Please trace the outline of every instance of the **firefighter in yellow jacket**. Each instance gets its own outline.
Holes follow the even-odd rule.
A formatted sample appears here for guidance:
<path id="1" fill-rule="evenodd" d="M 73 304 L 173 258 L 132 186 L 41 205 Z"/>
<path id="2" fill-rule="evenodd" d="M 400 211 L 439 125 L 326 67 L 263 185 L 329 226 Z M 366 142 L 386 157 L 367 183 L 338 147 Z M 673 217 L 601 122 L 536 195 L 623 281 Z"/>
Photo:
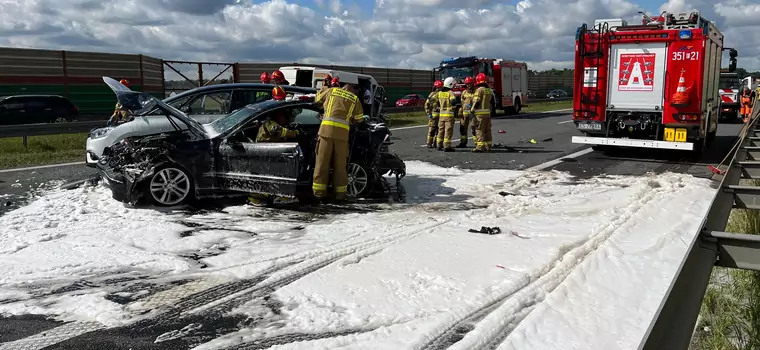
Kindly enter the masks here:
<path id="1" fill-rule="evenodd" d="M 474 115 L 469 112 L 472 106 L 472 101 L 474 97 L 474 79 L 468 75 L 464 80 L 467 89 L 463 91 L 460 96 L 462 106 L 459 111 L 460 121 L 460 142 L 457 148 L 463 148 L 467 147 L 469 137 L 468 132 L 468 127 L 471 123 L 472 132 L 473 136 L 476 136 L 476 123 L 474 120 Z"/>
<path id="2" fill-rule="evenodd" d="M 326 199 L 328 186 L 330 182 L 329 173 L 332 164 L 333 173 L 331 178 L 336 201 L 341 201 L 345 199 L 348 181 L 347 166 L 349 154 L 349 142 L 350 125 L 361 122 L 367 119 L 363 112 L 360 99 L 354 93 L 354 88 L 350 84 L 346 84 L 342 87 L 332 87 L 325 92 L 317 96 L 316 103 L 323 105 L 324 115 L 319 129 L 316 150 L 316 157 L 312 189 L 316 198 L 320 201 Z M 332 79 L 338 83 L 338 78 Z"/>
<path id="3" fill-rule="evenodd" d="M 439 110 L 438 110 L 436 97 L 438 92 L 443 85 L 442 80 L 437 80 L 434 82 L 433 91 L 429 95 L 425 102 L 424 109 L 429 119 L 428 124 L 428 131 L 426 143 L 429 148 L 436 148 L 436 137 L 438 128 L 439 116 Z"/>
<path id="4" fill-rule="evenodd" d="M 451 139 L 453 136 L 453 132 L 455 113 L 455 105 L 458 97 L 451 91 L 455 83 L 455 79 L 452 77 L 448 77 L 443 81 L 443 86 L 436 96 L 437 104 L 439 108 L 439 117 L 438 130 L 436 139 L 438 150 L 442 150 L 446 152 L 451 152 L 455 150 L 451 146 Z"/>
<path id="5" fill-rule="evenodd" d="M 742 116 L 743 122 L 748 122 L 752 112 L 752 106 L 751 93 L 749 88 L 745 88 L 740 98 L 740 113 Z"/>
<path id="6" fill-rule="evenodd" d="M 476 140 L 473 152 L 486 152 L 491 151 L 492 147 L 491 114 L 491 107 L 493 99 L 493 91 L 488 87 L 486 75 L 481 73 L 476 76 L 475 83 L 477 87 L 474 93 L 472 105 L 470 112 L 474 114 L 477 125 Z"/>

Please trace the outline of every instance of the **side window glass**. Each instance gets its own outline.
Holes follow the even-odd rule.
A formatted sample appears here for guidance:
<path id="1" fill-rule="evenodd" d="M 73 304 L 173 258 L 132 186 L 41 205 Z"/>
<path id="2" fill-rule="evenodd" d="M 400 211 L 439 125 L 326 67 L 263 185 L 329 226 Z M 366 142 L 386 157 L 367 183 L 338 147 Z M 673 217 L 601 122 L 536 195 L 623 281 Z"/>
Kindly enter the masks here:
<path id="1" fill-rule="evenodd" d="M 319 118 L 319 112 L 311 109 L 304 108 L 302 109 L 295 109 L 293 112 L 297 113 L 294 119 L 294 123 L 309 125 L 319 124 L 322 122 Z"/>
<path id="2" fill-rule="evenodd" d="M 197 96 L 189 105 L 189 113 L 194 115 L 211 114 L 223 114 L 227 113 L 230 103 L 231 91 L 224 91 L 222 92 L 216 92 Z"/>

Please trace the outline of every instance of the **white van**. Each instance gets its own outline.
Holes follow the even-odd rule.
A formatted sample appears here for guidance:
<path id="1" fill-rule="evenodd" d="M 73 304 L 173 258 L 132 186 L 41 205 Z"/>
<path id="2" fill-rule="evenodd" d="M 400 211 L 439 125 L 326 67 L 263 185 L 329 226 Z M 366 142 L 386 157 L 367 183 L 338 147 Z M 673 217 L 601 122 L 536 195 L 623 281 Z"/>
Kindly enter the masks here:
<path id="1" fill-rule="evenodd" d="M 387 100 L 385 93 L 384 88 L 378 84 L 375 78 L 369 75 L 309 66 L 287 66 L 278 68 L 283 73 L 285 78 L 294 86 L 320 89 L 327 75 L 339 78 L 340 82 L 354 85 L 357 90 L 357 95 L 362 101 L 364 113 L 373 117 L 381 114 L 383 105 Z M 364 93 L 368 88 L 372 97 L 369 104 L 365 103 Z"/>

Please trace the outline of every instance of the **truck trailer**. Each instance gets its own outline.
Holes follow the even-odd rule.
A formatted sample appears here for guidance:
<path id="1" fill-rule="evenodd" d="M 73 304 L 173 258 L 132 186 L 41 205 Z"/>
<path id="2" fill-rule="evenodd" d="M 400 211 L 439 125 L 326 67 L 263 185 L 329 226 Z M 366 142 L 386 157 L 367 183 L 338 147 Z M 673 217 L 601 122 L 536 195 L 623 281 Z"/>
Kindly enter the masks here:
<path id="1" fill-rule="evenodd" d="M 653 18 L 643 14 L 642 24 L 629 24 L 623 19 L 597 19 L 591 29 L 585 23 L 577 29 L 573 107 L 573 120 L 577 129 L 585 136 L 573 136 L 572 143 L 591 144 L 596 151 L 608 146 L 652 148 L 691 151 L 701 153 L 717 132 L 719 112 L 719 82 L 723 45 L 723 35 L 714 24 L 695 12 L 674 14 L 665 12 Z M 732 63 L 735 70 L 735 50 L 732 50 Z"/>
<path id="2" fill-rule="evenodd" d="M 527 104 L 528 80 L 527 63 L 510 60 L 487 58 L 479 58 L 475 56 L 450 58 L 443 60 L 435 71 L 435 76 L 442 81 L 447 77 L 454 77 L 458 83 L 452 89 L 457 96 L 465 89 L 464 80 L 467 76 L 474 78 L 480 73 L 484 73 L 488 78 L 488 86 L 495 91 L 496 97 L 493 109 L 502 109 L 506 113 L 519 113 L 522 107 Z"/>

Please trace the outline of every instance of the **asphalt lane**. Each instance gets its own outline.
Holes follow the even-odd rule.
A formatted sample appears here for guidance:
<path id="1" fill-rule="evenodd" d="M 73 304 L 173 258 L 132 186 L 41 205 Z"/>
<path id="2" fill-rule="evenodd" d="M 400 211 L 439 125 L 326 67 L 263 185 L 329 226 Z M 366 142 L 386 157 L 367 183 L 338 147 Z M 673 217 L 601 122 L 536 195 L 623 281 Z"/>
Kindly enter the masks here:
<path id="1" fill-rule="evenodd" d="M 457 167 L 469 169 L 501 169 L 520 170 L 534 166 L 571 154 L 584 146 L 571 143 L 571 136 L 576 134 L 574 124 L 570 122 L 572 116 L 567 112 L 552 112 L 548 113 L 498 117 L 492 121 L 494 151 L 490 153 L 471 153 L 474 146 L 474 140 L 470 139 L 467 148 L 456 149 L 455 152 L 442 152 L 425 146 L 427 127 L 403 129 L 392 131 L 392 139 L 394 143 L 390 148 L 405 160 L 419 160 L 445 167 Z M 456 146 L 459 142 L 460 133 L 458 123 L 455 127 L 452 145 Z M 529 143 L 534 139 L 536 144 Z"/>

